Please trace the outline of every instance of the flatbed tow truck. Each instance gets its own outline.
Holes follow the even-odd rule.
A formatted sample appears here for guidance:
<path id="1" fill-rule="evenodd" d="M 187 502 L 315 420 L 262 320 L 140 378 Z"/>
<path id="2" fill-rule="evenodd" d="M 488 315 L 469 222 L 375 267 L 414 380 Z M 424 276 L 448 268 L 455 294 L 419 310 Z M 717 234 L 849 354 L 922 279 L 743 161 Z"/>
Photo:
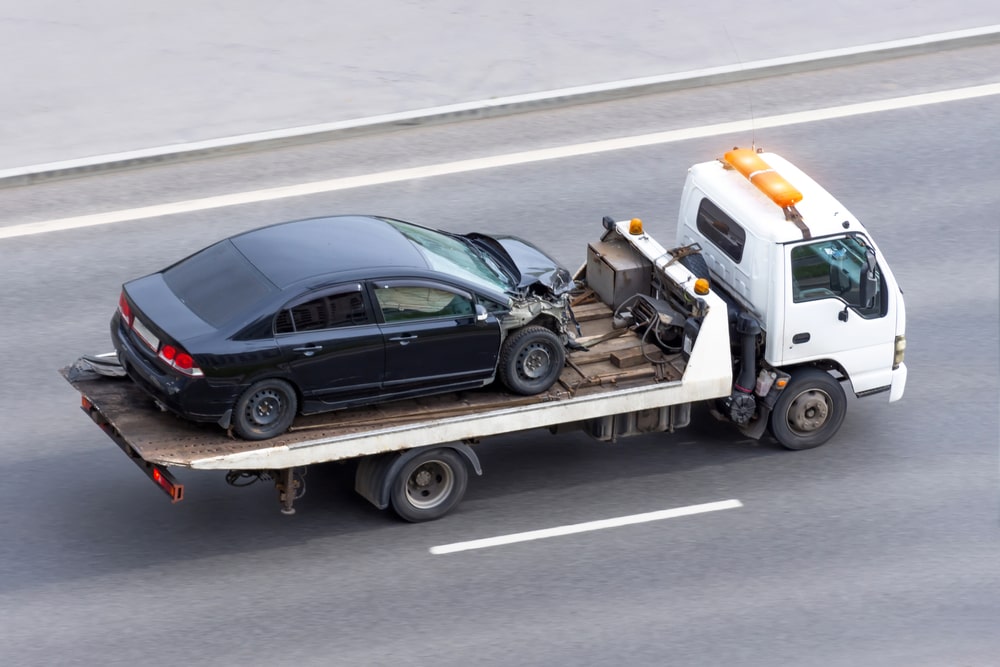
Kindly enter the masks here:
<path id="1" fill-rule="evenodd" d="M 689 424 L 692 403 L 712 400 L 713 414 L 758 439 L 767 429 L 788 449 L 806 449 L 826 442 L 838 429 L 846 411 L 844 384 L 858 396 L 886 392 L 891 402 L 901 397 L 907 369 L 902 363 L 905 317 L 901 294 L 885 262 L 859 223 L 812 180 L 777 156 L 765 154 L 816 206 L 816 210 L 787 202 L 744 175 L 743 162 L 763 157 L 745 149 L 727 153 L 725 159 L 691 167 L 682 199 L 678 239 L 685 244 L 668 251 L 643 230 L 641 221 L 604 219 L 604 235 L 588 245 L 587 260 L 575 276 L 578 286 L 571 308 L 581 329 L 558 382 L 546 393 L 527 397 L 508 393 L 496 384 L 480 389 L 297 418 L 287 433 L 266 441 L 241 441 L 214 426 L 190 423 L 158 408 L 147 394 L 117 371 L 113 357 L 84 357 L 60 372 L 81 393 L 83 410 L 174 503 L 183 499 L 185 491 L 171 470 L 228 470 L 227 481 L 236 485 L 258 479 L 274 481 L 283 513 L 294 514 L 294 501 L 304 493 L 303 468 L 316 463 L 357 460 L 355 490 L 380 509 L 391 508 L 406 521 L 424 521 L 442 517 L 463 498 L 470 472 L 483 474 L 472 445 L 491 436 L 534 429 L 558 432 L 580 428 L 599 440 L 610 441 L 637 434 L 671 431 Z M 825 336 L 805 354 L 794 348 L 811 336 L 784 330 L 804 304 L 815 319 L 817 303 L 831 313 L 817 327 L 841 328 L 835 344 Z M 753 261 L 757 284 L 741 282 L 737 256 Z M 859 251 L 852 266 L 837 243 Z M 881 327 L 868 326 L 872 320 L 886 320 Z M 787 180 L 778 193 L 787 197 Z"/>

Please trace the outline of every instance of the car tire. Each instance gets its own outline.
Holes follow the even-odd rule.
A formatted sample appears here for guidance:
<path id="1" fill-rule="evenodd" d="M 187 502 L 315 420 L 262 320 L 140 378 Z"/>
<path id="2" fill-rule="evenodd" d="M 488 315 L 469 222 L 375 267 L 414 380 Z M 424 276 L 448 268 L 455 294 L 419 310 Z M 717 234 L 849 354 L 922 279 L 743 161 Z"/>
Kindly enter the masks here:
<path id="1" fill-rule="evenodd" d="M 252 384 L 239 398 L 233 412 L 233 428 L 236 434 L 246 440 L 263 440 L 275 437 L 285 432 L 293 422 L 297 412 L 298 402 L 295 390 L 288 382 L 278 379 L 265 379 Z"/>
<path id="2" fill-rule="evenodd" d="M 840 382 L 824 371 L 813 368 L 804 368 L 792 372 L 792 378 L 776 402 L 770 417 L 771 432 L 783 447 L 792 450 L 803 450 L 817 447 L 825 443 L 836 433 L 844 419 L 847 407 L 846 396 Z"/>
<path id="3" fill-rule="evenodd" d="M 509 336 L 502 347 L 498 371 L 501 382 L 512 392 L 523 395 L 532 395 L 546 391 L 557 381 L 565 363 L 565 349 L 559 337 L 549 329 L 541 326 L 530 326 L 516 331 Z"/>
<path id="4" fill-rule="evenodd" d="M 417 454 L 401 468 L 392 483 L 390 498 L 392 508 L 400 518 L 414 523 L 438 519 L 447 513 L 465 496 L 468 480 L 468 471 L 465 462 L 459 454 L 450 448 L 438 448 Z"/>

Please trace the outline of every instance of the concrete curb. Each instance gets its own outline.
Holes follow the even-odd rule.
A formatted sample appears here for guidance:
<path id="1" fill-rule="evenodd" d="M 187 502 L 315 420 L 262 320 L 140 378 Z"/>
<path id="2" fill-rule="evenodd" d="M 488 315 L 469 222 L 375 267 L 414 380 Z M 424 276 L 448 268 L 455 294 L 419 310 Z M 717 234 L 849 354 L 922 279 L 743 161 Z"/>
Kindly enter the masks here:
<path id="1" fill-rule="evenodd" d="M 200 158 L 325 141 L 345 137 L 429 124 L 499 116 L 586 103 L 612 100 L 697 87 L 751 80 L 786 74 L 864 63 L 944 50 L 1000 43 L 1000 24 L 982 27 L 818 52 L 684 72 L 490 99 L 344 121 L 255 133 L 9 169 L 0 170 L 0 188 L 28 185 L 46 181 Z"/>

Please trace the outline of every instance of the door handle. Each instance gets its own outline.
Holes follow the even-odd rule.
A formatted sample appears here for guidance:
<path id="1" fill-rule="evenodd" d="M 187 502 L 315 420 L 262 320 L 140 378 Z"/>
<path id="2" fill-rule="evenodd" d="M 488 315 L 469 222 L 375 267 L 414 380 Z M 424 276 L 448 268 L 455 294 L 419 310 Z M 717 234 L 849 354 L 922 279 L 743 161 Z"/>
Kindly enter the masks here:
<path id="1" fill-rule="evenodd" d="M 404 334 L 404 335 L 393 337 L 388 340 L 394 342 L 398 342 L 402 345 L 407 345 L 410 341 L 414 340 L 419 336 L 412 334 Z"/>
<path id="2" fill-rule="evenodd" d="M 321 345 L 310 344 L 310 345 L 302 347 L 293 348 L 293 351 L 302 353 L 306 356 L 313 356 L 316 351 L 323 350 Z"/>
<path id="3" fill-rule="evenodd" d="M 810 335 L 807 331 L 803 333 L 799 333 L 792 336 L 792 343 L 797 344 L 808 342 L 810 339 Z"/>

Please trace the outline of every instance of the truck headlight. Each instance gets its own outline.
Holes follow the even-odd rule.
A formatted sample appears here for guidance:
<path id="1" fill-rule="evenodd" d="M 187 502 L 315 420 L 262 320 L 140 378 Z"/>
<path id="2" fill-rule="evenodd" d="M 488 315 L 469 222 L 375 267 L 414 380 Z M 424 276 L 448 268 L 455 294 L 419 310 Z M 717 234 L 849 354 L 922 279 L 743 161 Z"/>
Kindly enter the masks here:
<path id="1" fill-rule="evenodd" d="M 903 363 L 906 346 L 906 340 L 904 335 L 899 335 L 895 337 L 894 354 L 892 370 L 896 370 Z"/>

